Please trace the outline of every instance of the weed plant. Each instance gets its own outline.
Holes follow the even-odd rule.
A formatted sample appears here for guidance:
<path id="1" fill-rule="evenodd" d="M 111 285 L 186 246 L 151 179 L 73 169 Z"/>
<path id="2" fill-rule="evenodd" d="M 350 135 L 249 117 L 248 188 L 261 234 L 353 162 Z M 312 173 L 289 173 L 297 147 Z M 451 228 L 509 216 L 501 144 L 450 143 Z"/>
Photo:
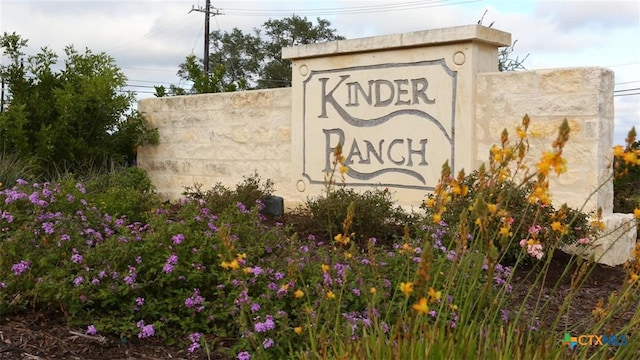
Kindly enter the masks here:
<path id="1" fill-rule="evenodd" d="M 467 180 L 463 174 L 453 178 L 446 165 L 434 195 L 426 199 L 424 218 L 417 222 L 417 229 L 395 237 L 388 246 L 382 246 L 375 235 L 356 241 L 357 216 L 365 215 L 346 190 L 344 218 L 331 228 L 332 238 L 296 234 L 283 224 L 265 225 L 260 198 L 265 189 L 258 180 L 250 180 L 234 191 L 220 187 L 209 192 L 192 189 L 177 203 L 156 207 L 144 222 L 107 213 L 82 183 L 68 182 L 39 184 L 21 180 L 0 190 L 0 313 L 4 316 L 28 309 L 63 314 L 70 325 L 83 329 L 87 334 L 117 336 L 124 343 L 156 336 L 206 358 L 265 359 L 297 358 L 302 359 L 581 359 L 638 358 L 640 350 L 638 297 L 640 293 L 640 247 L 635 248 L 636 259 L 626 265 L 627 274 L 618 290 L 574 324 L 567 321 L 571 305 L 593 268 L 588 261 L 573 256 L 567 265 L 577 267 L 567 292 L 556 285 L 543 294 L 541 283 L 560 243 L 575 241 L 586 247 L 595 241 L 602 226 L 596 212 L 586 225 L 579 215 L 561 209 L 549 213 L 551 224 L 537 209 L 549 204 L 548 177 L 551 172 L 561 173 L 567 168 L 562 153 L 570 131 L 564 123 L 551 151 L 544 152 L 536 166 L 529 169 L 524 162 L 528 118 L 524 119 L 513 146 L 505 133 L 500 144 L 492 150 L 490 164 Z M 523 298 L 514 296 L 513 269 L 526 260 L 539 262 L 538 270 L 529 274 L 531 285 Z M 615 335 L 617 346 L 569 346 L 562 343 L 566 334 Z M 340 147 L 335 150 L 333 175 L 346 173 Z M 631 164 L 630 152 L 622 151 L 615 156 Z M 563 298 L 560 309 L 552 307 L 551 298 Z M 459 218 L 446 213 L 452 206 L 459 207 Z M 511 266 L 502 262 L 510 251 L 514 255 Z M 335 187 L 329 187 L 326 194 L 340 193 Z M 239 201 L 246 188 L 251 195 Z M 578 225 L 583 233 L 571 234 Z"/>

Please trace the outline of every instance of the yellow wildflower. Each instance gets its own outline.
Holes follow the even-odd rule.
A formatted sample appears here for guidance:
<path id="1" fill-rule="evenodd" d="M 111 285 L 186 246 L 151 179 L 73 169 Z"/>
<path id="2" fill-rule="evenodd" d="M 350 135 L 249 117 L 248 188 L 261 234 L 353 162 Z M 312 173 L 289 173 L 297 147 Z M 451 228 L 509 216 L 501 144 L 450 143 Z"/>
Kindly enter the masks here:
<path id="1" fill-rule="evenodd" d="M 302 290 L 298 289 L 294 292 L 294 297 L 297 299 L 302 298 L 304 296 L 304 292 Z"/>
<path id="2" fill-rule="evenodd" d="M 440 214 L 437 213 L 433 215 L 433 223 L 440 223 L 442 218 Z"/>
<path id="3" fill-rule="evenodd" d="M 224 261 L 221 264 L 222 267 L 227 270 L 236 270 L 240 268 L 240 266 L 237 260 L 235 259 L 230 262 Z"/>
<path id="4" fill-rule="evenodd" d="M 241 253 L 237 254 L 236 258 L 239 260 L 243 260 L 247 258 L 247 257 L 246 253 Z"/>
<path id="5" fill-rule="evenodd" d="M 344 253 L 344 258 L 348 260 L 352 258 L 352 254 L 350 252 L 346 251 Z"/>
<path id="6" fill-rule="evenodd" d="M 433 302 L 441 299 L 442 293 L 441 291 L 434 291 L 436 290 L 432 287 L 430 287 L 428 291 L 429 299 L 430 297 L 430 302 Z"/>
<path id="7" fill-rule="evenodd" d="M 595 221 L 591 221 L 590 224 L 591 226 L 600 230 L 600 231 L 604 231 L 606 227 L 604 222 L 599 220 L 593 220 Z"/>
<path id="8" fill-rule="evenodd" d="M 625 162 L 625 163 L 633 165 L 637 164 L 638 160 L 638 158 L 635 152 L 629 152 L 625 153 L 623 158 Z"/>
<path id="9" fill-rule="evenodd" d="M 323 273 L 327 273 L 328 269 L 329 271 L 329 266 L 325 264 L 322 264 L 321 267 Z"/>
<path id="10" fill-rule="evenodd" d="M 231 270 L 236 270 L 240 268 L 240 267 L 239 263 L 237 259 L 233 259 L 230 263 L 229 267 L 230 267 Z"/>
<path id="11" fill-rule="evenodd" d="M 295 327 L 294 330 L 295 333 L 299 335 L 301 335 L 303 330 L 302 327 Z"/>
<path id="12" fill-rule="evenodd" d="M 554 221 L 553 223 L 552 221 L 551 228 L 555 231 L 562 232 L 564 230 L 564 226 L 558 221 Z"/>
<path id="13" fill-rule="evenodd" d="M 334 237 L 334 240 L 340 244 L 345 245 L 346 245 L 350 242 L 350 238 L 348 236 L 344 236 L 344 235 L 340 233 Z"/>
<path id="14" fill-rule="evenodd" d="M 510 225 L 505 225 L 500 228 L 499 233 L 501 236 L 505 236 L 505 237 L 510 235 Z"/>
<path id="15" fill-rule="evenodd" d="M 401 282 L 400 286 L 400 290 L 404 293 L 404 295 L 408 297 L 411 292 L 413 292 L 413 282 Z"/>
<path id="16" fill-rule="evenodd" d="M 613 147 L 614 152 L 614 156 L 619 157 L 625 156 L 624 155 L 625 153 L 623 148 L 621 145 L 617 145 Z"/>
<path id="17" fill-rule="evenodd" d="M 426 207 L 432 207 L 435 203 L 435 198 L 429 198 L 425 200 L 425 203 Z"/>
<path id="18" fill-rule="evenodd" d="M 413 309 L 417 311 L 419 315 L 426 314 L 429 312 L 429 308 L 427 304 L 427 299 L 423 297 L 419 300 L 419 302 L 414 304 L 413 307 Z"/>
<path id="19" fill-rule="evenodd" d="M 495 204 L 487 204 L 487 207 L 489 211 L 491 214 L 495 214 L 497 210 L 497 205 Z"/>
<path id="20" fill-rule="evenodd" d="M 245 274 L 249 274 L 254 270 L 250 267 L 244 267 L 243 269 L 243 273 Z"/>
<path id="21" fill-rule="evenodd" d="M 335 294 L 331 291 L 328 291 L 326 295 L 329 300 L 331 300 L 335 298 Z"/>
<path id="22" fill-rule="evenodd" d="M 377 289 L 375 287 L 371 287 L 370 289 L 370 293 L 372 294 L 376 294 L 377 293 Z"/>
<path id="23" fill-rule="evenodd" d="M 554 156 L 554 154 L 550 152 L 543 152 L 540 162 L 536 164 L 536 166 L 539 172 L 540 173 L 546 176 L 549 172 Z"/>
<path id="24" fill-rule="evenodd" d="M 638 219 L 640 219 L 640 208 L 635 208 L 634 211 L 634 216 Z"/>

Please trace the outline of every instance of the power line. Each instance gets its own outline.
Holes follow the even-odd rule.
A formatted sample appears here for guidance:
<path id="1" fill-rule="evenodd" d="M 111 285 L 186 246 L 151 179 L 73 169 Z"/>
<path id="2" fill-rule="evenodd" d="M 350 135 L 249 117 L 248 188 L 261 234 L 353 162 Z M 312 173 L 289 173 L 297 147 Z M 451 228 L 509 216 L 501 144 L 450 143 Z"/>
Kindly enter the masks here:
<path id="1" fill-rule="evenodd" d="M 449 6 L 484 1 L 482 0 L 468 0 L 464 1 L 458 0 L 445 0 L 441 1 L 435 0 L 427 0 L 423 1 L 417 1 L 387 4 L 349 7 L 339 7 L 304 9 L 280 9 L 276 10 L 262 9 L 232 8 L 223 8 L 226 15 L 247 16 L 288 16 L 294 13 L 303 13 L 307 15 L 332 15 L 355 14 L 363 14 L 381 12 L 401 11 L 428 8 Z"/>
<path id="2" fill-rule="evenodd" d="M 633 91 L 639 91 L 640 89 L 640 88 L 631 88 L 631 89 L 615 90 L 614 89 L 614 93 L 622 92 Z"/>

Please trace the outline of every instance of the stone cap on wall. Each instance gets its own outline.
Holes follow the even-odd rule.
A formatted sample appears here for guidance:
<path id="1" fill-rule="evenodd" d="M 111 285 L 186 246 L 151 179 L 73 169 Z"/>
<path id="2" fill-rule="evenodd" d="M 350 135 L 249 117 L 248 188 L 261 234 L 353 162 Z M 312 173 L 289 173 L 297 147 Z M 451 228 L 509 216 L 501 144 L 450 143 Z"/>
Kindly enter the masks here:
<path id="1" fill-rule="evenodd" d="M 378 50 L 387 50 L 438 45 L 451 43 L 472 42 L 484 43 L 498 47 L 511 46 L 511 34 L 481 25 L 466 25 L 461 26 L 395 34 L 329 42 L 316 44 L 299 45 L 292 47 L 286 47 L 282 49 L 282 59 L 294 59 L 318 57 Z"/>

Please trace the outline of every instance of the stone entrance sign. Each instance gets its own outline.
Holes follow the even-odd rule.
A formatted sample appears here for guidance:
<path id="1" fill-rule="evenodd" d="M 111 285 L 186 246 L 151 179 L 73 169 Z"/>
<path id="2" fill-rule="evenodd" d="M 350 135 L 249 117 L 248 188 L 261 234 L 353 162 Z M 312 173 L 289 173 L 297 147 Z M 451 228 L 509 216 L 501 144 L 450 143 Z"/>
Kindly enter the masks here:
<path id="1" fill-rule="evenodd" d="M 303 83 L 303 126 L 302 175 L 310 184 L 323 184 L 324 174 L 331 171 L 332 153 L 338 143 L 343 144 L 343 151 L 348 168 L 346 184 L 352 186 L 361 185 L 433 190 L 439 178 L 439 165 L 450 159 L 454 165 L 455 120 L 456 86 L 457 74 L 448 67 L 443 59 L 408 63 L 385 64 L 319 71 L 311 71 Z"/>
<path id="2" fill-rule="evenodd" d="M 389 188 L 395 202 L 407 208 L 420 206 L 426 194 L 437 185 L 443 163 L 449 162 L 454 174 L 463 169 L 469 174 L 487 160 L 491 146 L 498 143 L 503 128 L 512 133 L 526 113 L 531 119 L 529 134 L 529 164 L 535 164 L 542 151 L 549 150 L 561 122 L 567 118 L 571 128 L 570 139 L 563 152 L 568 164 L 568 173 L 549 179 L 553 204 L 565 204 L 588 212 L 602 209 L 606 229 L 593 253 L 600 263 L 619 265 L 626 261 L 635 245 L 635 222 L 632 214 L 613 214 L 613 187 L 611 178 L 614 72 L 594 67 L 506 72 L 498 72 L 498 47 L 511 45 L 511 34 L 482 26 L 472 25 L 284 48 L 283 58 L 292 59 L 292 88 L 181 96 L 140 100 L 137 107 L 152 127 L 159 128 L 160 146 L 143 146 L 138 151 L 139 166 L 146 169 L 159 192 L 167 198 L 179 199 L 186 186 L 201 184 L 205 190 L 219 183 L 232 187 L 254 173 L 273 182 L 275 191 L 290 208 L 322 193 L 326 173 L 331 170 L 333 149 L 341 143 L 348 168 L 345 178 L 346 185 L 364 191 L 374 187 Z"/>
<path id="3" fill-rule="evenodd" d="M 474 168 L 475 148 L 473 118 L 475 76 L 479 71 L 497 71 L 497 47 L 510 44 L 510 34 L 480 26 L 459 27 L 295 47 L 283 49 L 283 57 L 293 60 L 292 139 L 292 158 L 295 185 L 299 192 L 313 194 L 324 185 L 326 173 L 331 171 L 333 149 L 342 143 L 346 166 L 345 185 L 359 187 L 384 187 L 392 189 L 399 201 L 409 203 L 436 187 L 443 163 L 448 162 L 454 171 Z"/>

